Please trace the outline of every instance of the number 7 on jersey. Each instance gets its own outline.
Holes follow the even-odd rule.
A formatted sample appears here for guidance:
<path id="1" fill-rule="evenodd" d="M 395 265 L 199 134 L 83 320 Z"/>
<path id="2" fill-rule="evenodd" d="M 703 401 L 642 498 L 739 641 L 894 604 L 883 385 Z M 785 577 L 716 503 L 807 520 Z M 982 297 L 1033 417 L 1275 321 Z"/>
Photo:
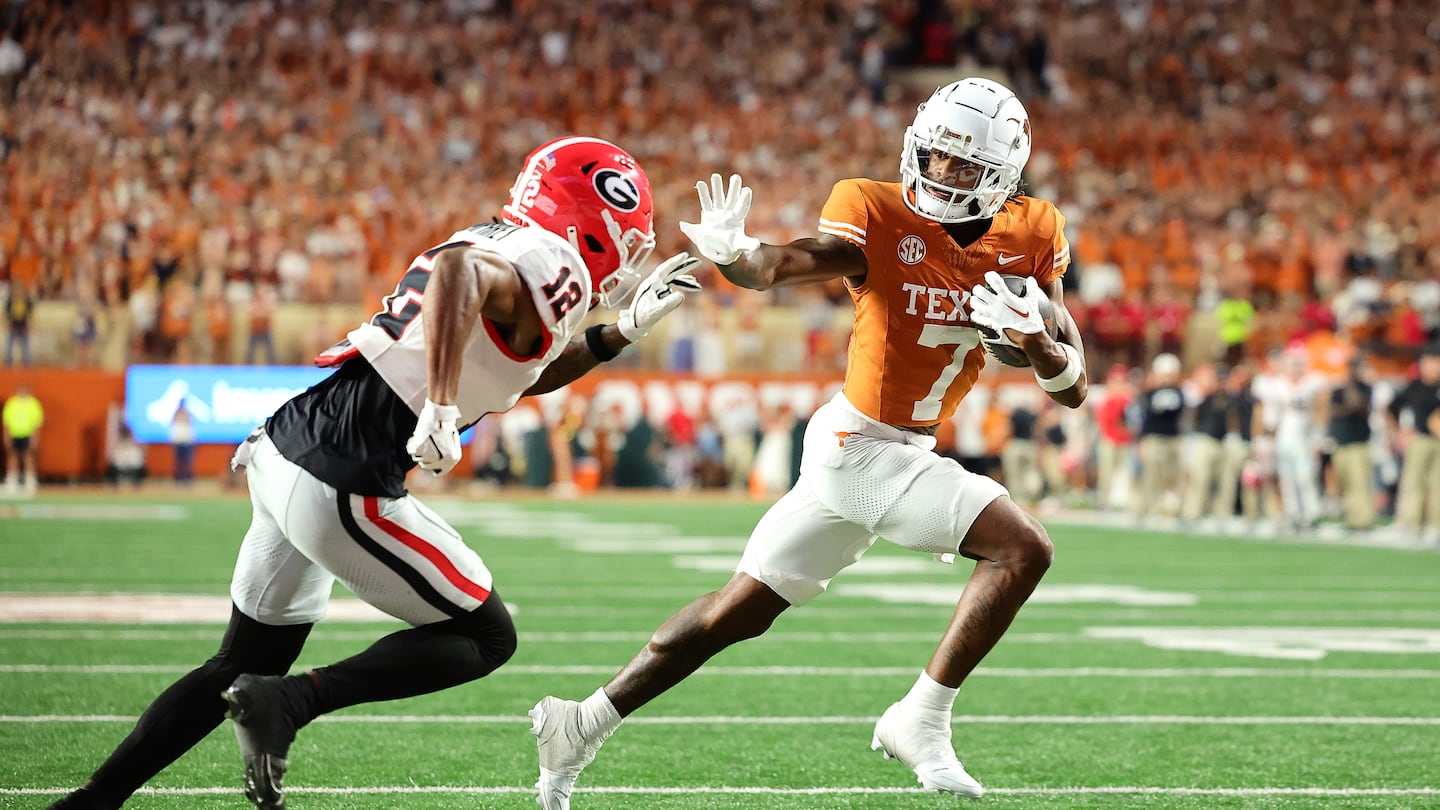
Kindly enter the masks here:
<path id="1" fill-rule="evenodd" d="M 914 402 L 912 417 L 916 422 L 933 420 L 939 417 L 944 395 L 962 369 L 967 355 L 980 344 L 980 336 L 978 331 L 970 327 L 925 324 L 917 341 L 918 345 L 931 348 L 956 344 L 951 363 L 944 367 L 925 398 Z"/>

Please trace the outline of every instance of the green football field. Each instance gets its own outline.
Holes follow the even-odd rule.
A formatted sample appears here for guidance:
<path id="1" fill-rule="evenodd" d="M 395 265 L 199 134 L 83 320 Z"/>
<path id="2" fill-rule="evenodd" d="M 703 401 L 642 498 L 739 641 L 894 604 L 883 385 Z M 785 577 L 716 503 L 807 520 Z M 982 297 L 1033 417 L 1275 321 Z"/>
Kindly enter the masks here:
<path id="1" fill-rule="evenodd" d="M 1198 537 L 1055 524 L 1056 564 L 1005 639 L 960 691 L 953 736 L 960 758 L 990 792 L 977 806 L 1008 808 L 1440 808 L 1440 552 Z M 437 695 L 346 710 L 305 728 L 291 752 L 291 810 L 354 808 L 530 808 L 536 753 L 525 712 L 546 693 L 579 699 L 604 683 L 675 609 L 723 583 L 764 503 L 650 496 L 569 500 L 429 499 L 484 556 L 517 620 L 521 649 L 510 663 L 486 679 Z M 726 651 L 694 677 L 627 720 L 579 782 L 573 808 L 929 808 L 955 805 L 960 799 L 920 791 L 908 769 L 869 750 L 873 721 L 914 682 L 947 620 L 970 566 L 950 566 L 880 543 L 821 598 L 782 617 L 767 636 Z M 131 499 L 72 493 L 0 508 L 0 807 L 39 808 L 89 775 L 158 691 L 212 654 L 228 611 L 228 578 L 248 516 L 247 500 L 146 494 Z M 242 808 L 238 755 L 228 722 L 126 805 L 135 808 Z M 298 666 L 318 666 L 353 653 L 397 624 L 368 615 L 339 590 L 330 617 L 316 628 Z"/>

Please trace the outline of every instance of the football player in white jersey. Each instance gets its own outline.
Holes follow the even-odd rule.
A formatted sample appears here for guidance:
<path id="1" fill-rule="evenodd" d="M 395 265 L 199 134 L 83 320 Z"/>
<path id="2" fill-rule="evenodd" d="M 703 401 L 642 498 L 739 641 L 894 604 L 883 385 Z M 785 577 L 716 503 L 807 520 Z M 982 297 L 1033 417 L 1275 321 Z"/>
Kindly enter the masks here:
<path id="1" fill-rule="evenodd" d="M 1322 396 L 1328 396 L 1328 385 L 1321 377 L 1309 371 L 1307 357 L 1302 350 L 1291 349 L 1280 355 L 1273 373 L 1256 383 L 1258 419 L 1274 442 L 1274 453 L 1281 505 L 1290 529 L 1311 530 L 1321 516 L 1320 474 L 1318 454 L 1322 426 L 1315 420 Z"/>
<path id="2" fill-rule="evenodd" d="M 691 272 L 699 261 L 681 253 L 660 264 L 642 283 L 640 268 L 654 246 L 652 196 L 647 177 L 634 158 L 611 142 L 572 136 L 544 144 L 528 157 L 498 221 L 462 230 L 414 259 L 380 312 L 316 360 L 337 369 L 330 377 L 286 403 L 237 450 L 234 465 L 246 469 L 254 514 L 232 578 L 232 617 L 217 655 L 163 692 L 85 786 L 55 803 L 52 808 L 113 808 L 231 716 L 244 758 L 247 797 L 258 808 L 283 808 L 287 752 L 297 730 L 321 714 L 363 703 L 425 694 L 480 678 L 503 664 L 515 652 L 515 629 L 484 562 L 445 521 L 406 492 L 403 479 L 414 465 L 438 475 L 449 471 L 461 457 L 459 432 L 488 413 L 508 410 L 523 395 L 542 393 L 567 384 L 645 335 L 699 286 Z M 412 625 L 347 660 L 286 678 L 313 624 L 322 617 L 335 579 L 372 605 Z M 617 323 L 578 329 L 592 305 L 621 308 Z"/>

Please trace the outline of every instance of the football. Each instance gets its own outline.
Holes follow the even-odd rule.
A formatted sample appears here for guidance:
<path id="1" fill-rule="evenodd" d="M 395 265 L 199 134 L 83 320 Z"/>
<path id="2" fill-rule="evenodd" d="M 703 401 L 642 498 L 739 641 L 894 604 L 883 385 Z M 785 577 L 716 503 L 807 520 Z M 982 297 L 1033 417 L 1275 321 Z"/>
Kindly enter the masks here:
<path id="1" fill-rule="evenodd" d="M 1024 352 L 1015 347 L 996 342 L 999 336 L 992 330 L 977 325 L 977 330 L 981 333 L 982 343 L 989 354 L 1001 363 L 1013 367 L 1028 368 L 1031 364 Z M 1058 336 L 1058 325 L 1053 302 L 1046 296 L 1042 295 L 1038 303 L 1040 313 L 1046 329 L 1052 338 Z M 1000 277 L 1014 294 L 1024 297 L 1026 289 L 1025 276 L 1003 275 Z"/>

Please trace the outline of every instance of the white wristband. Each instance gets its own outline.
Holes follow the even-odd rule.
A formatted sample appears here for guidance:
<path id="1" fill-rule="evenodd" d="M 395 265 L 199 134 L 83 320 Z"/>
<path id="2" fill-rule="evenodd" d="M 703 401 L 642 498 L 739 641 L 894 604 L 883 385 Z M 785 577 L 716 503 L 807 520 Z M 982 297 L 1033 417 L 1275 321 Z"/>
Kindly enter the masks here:
<path id="1" fill-rule="evenodd" d="M 437 422 L 450 421 L 458 421 L 461 416 L 461 412 L 458 406 L 452 404 L 442 405 L 434 402 L 427 397 L 425 401 L 425 406 L 431 408 Z"/>
<path id="2" fill-rule="evenodd" d="M 1073 386 L 1079 379 L 1083 371 L 1083 364 L 1077 350 L 1072 346 L 1063 342 L 1058 342 L 1062 350 L 1067 356 L 1067 364 L 1064 369 L 1055 376 L 1047 379 L 1041 377 L 1036 373 L 1037 382 L 1044 392 L 1054 393 L 1066 390 Z"/>

